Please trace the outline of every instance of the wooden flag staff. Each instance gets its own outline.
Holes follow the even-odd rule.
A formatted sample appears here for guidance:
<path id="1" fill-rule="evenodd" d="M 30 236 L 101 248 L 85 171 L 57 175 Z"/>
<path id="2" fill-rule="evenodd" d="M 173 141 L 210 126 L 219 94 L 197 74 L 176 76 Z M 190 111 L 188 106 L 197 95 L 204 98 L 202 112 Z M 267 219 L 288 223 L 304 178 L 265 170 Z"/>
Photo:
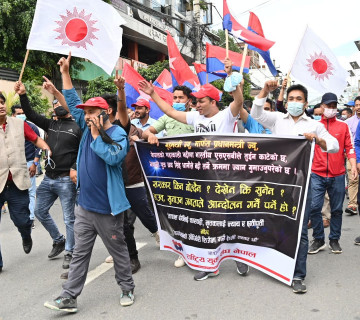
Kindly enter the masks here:
<path id="1" fill-rule="evenodd" d="M 26 53 L 22 67 L 21 72 L 19 78 L 18 82 L 19 81 L 21 81 L 23 76 L 24 71 L 27 61 L 29 54 L 29 48 L 26 52 Z"/>
<path id="2" fill-rule="evenodd" d="M 246 43 L 244 47 L 244 49 L 242 55 L 242 60 L 240 70 L 240 74 L 242 74 L 244 69 L 246 58 L 247 53 L 248 49 L 248 44 Z"/>

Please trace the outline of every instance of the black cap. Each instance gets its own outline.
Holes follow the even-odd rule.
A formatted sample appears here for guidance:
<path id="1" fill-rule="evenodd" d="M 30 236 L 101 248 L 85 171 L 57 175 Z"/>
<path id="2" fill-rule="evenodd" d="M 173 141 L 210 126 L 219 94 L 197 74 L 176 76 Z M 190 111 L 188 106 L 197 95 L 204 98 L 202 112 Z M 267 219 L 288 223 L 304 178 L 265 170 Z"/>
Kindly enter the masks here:
<path id="1" fill-rule="evenodd" d="M 334 102 L 338 103 L 337 96 L 333 93 L 326 93 L 322 96 L 321 103 L 322 104 L 329 104 L 333 102 Z"/>

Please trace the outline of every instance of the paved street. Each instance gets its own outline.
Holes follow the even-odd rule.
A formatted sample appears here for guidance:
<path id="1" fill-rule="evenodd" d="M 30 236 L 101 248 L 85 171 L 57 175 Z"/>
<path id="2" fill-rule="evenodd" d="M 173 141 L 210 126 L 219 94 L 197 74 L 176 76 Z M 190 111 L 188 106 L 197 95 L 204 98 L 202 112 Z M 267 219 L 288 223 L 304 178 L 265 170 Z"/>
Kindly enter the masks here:
<path id="1" fill-rule="evenodd" d="M 0 228 L 0 239 L 3 255 L 4 269 L 0 276 L 1 295 L 0 306 L 0 320 L 35 319 L 59 319 L 64 317 L 74 319 L 252 319 L 260 320 L 265 319 L 360 319 L 360 310 L 358 305 L 357 296 L 360 280 L 358 273 L 360 262 L 360 247 L 353 244 L 354 238 L 360 234 L 360 217 L 344 215 L 343 234 L 340 242 L 344 254 L 338 255 L 331 254 L 328 248 L 318 254 L 309 257 L 307 282 L 308 292 L 304 295 L 294 295 L 289 287 L 252 268 L 248 277 L 242 277 L 237 274 L 233 260 L 222 263 L 218 277 L 199 282 L 193 280 L 194 271 L 186 267 L 179 269 L 172 267 L 176 256 L 169 252 L 157 250 L 154 239 L 140 223 L 136 222 L 136 239 L 140 247 L 139 254 L 142 267 L 134 277 L 136 285 L 134 306 L 124 308 L 119 305 L 120 291 L 115 281 L 113 267 L 103 263 L 108 254 L 100 239 L 96 243 L 90 265 L 91 274 L 82 294 L 78 299 L 78 313 L 70 316 L 61 312 L 52 311 L 43 307 L 44 301 L 55 299 L 61 290 L 62 256 L 53 260 L 48 260 L 47 256 L 51 249 L 51 239 L 38 221 L 33 234 L 34 246 L 29 256 L 23 253 L 20 236 L 10 220 L 8 214 L 3 214 Z M 61 215 L 60 203 L 57 201 L 51 211 L 62 231 L 65 231 Z"/>

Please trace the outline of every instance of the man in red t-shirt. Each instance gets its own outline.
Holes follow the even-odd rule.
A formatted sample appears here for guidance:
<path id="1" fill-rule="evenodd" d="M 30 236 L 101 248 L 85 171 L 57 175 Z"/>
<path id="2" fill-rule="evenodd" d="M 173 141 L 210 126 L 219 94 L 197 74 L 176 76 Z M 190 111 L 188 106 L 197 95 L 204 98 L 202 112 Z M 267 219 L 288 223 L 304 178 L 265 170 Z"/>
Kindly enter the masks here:
<path id="1" fill-rule="evenodd" d="M 30 218 L 28 189 L 30 185 L 30 178 L 27 167 L 24 146 L 25 139 L 33 143 L 38 147 L 44 150 L 50 150 L 49 146 L 33 131 L 27 123 L 20 119 L 6 116 L 5 98 L 0 92 L 0 143 L 1 147 L 0 162 L 0 208 L 7 201 L 10 214 L 10 217 L 19 231 L 22 237 L 23 247 L 24 251 L 28 254 L 32 250 L 31 228 L 32 224 Z M 2 271 L 3 265 L 1 250 L 0 251 L 0 272 Z"/>

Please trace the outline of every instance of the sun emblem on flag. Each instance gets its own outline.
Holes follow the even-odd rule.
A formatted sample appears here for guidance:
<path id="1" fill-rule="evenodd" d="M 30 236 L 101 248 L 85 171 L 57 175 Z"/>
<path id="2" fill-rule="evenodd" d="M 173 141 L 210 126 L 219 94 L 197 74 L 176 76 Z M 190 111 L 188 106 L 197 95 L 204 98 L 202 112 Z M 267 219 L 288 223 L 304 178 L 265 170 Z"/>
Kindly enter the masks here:
<path id="1" fill-rule="evenodd" d="M 309 68 L 308 71 L 310 71 L 311 75 L 315 77 L 316 80 L 320 80 L 329 79 L 329 76 L 333 75 L 332 71 L 334 70 L 333 66 L 329 59 L 321 52 L 318 54 L 315 52 L 313 57 L 311 54 L 309 59 L 305 59 L 308 61 L 307 67 Z"/>
<path id="2" fill-rule="evenodd" d="M 62 40 L 62 45 L 66 45 L 73 46 L 78 48 L 83 47 L 81 48 L 87 49 L 86 44 L 93 45 L 91 40 L 98 39 L 94 34 L 95 32 L 100 31 L 92 26 L 98 21 L 91 19 L 92 14 L 85 15 L 85 10 L 80 11 L 79 14 L 76 7 L 74 7 L 73 12 L 66 10 L 67 14 L 66 16 L 60 15 L 62 21 L 55 21 L 60 27 L 54 30 L 60 34 L 56 39 Z"/>

